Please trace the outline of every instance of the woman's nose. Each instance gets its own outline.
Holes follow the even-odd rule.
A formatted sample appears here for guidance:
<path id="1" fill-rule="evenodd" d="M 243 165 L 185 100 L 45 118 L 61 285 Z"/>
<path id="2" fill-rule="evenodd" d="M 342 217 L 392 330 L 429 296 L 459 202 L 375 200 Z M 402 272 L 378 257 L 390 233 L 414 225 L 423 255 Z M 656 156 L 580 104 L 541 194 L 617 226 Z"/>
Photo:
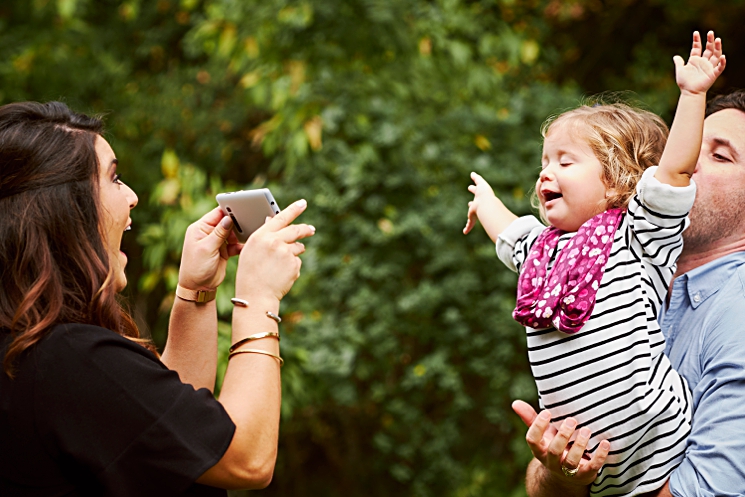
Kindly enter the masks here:
<path id="1" fill-rule="evenodd" d="M 127 185 L 124 186 L 129 190 L 128 195 L 128 197 L 130 209 L 134 208 L 138 203 L 138 197 L 134 191 Z"/>

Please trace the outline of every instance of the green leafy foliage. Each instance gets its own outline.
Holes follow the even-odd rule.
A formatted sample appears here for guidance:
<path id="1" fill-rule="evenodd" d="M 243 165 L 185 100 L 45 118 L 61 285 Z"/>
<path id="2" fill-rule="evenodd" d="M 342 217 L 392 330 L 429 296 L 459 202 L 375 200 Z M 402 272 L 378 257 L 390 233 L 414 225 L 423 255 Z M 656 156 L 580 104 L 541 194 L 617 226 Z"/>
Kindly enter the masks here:
<path id="1" fill-rule="evenodd" d="M 281 205 L 306 197 L 310 207 L 300 220 L 317 226 L 317 234 L 308 240 L 301 277 L 282 304 L 283 402 L 279 457 L 274 481 L 265 495 L 322 496 L 352 495 L 479 496 L 523 495 L 522 479 L 529 457 L 522 425 L 508 407 L 513 399 L 537 400 L 520 327 L 511 319 L 516 278 L 497 261 L 492 244 L 480 229 L 464 237 L 470 171 L 477 171 L 489 181 L 506 204 L 518 214 L 530 213 L 528 198 L 540 164 L 540 123 L 549 115 L 576 104 L 582 89 L 637 89 L 656 111 L 669 115 L 676 94 L 671 70 L 657 67 L 685 44 L 685 38 L 666 45 L 670 30 L 655 31 L 647 19 L 648 34 L 619 48 L 621 68 L 597 57 L 585 63 L 582 54 L 616 53 L 612 39 L 597 44 L 567 32 L 596 33 L 598 23 L 613 30 L 638 2 L 623 2 L 600 9 L 591 1 L 257 0 L 57 0 L 12 0 L 0 5 L 0 101 L 63 99 L 79 111 L 108 114 L 109 135 L 127 181 L 141 197 L 133 216 L 136 236 L 124 237 L 129 256 L 129 292 L 141 326 L 163 345 L 185 228 L 214 206 L 217 192 L 267 186 Z M 235 264 L 231 260 L 228 277 L 218 293 L 220 378 L 225 368 Z M 674 19 L 678 3 L 671 0 L 642 5 Z M 689 23 L 706 6 L 690 0 L 681 24 Z M 721 6 L 738 13 L 738 1 Z"/>

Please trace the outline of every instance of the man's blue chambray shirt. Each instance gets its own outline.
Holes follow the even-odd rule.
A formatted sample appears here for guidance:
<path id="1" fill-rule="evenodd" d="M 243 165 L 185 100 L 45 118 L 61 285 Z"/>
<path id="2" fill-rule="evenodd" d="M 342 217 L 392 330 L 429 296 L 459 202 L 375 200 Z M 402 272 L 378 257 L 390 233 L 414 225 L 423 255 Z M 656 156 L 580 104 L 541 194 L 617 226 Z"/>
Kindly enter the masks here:
<path id="1" fill-rule="evenodd" d="M 693 404 L 693 427 L 687 444 L 685 460 L 670 476 L 670 490 L 675 497 L 745 495 L 745 252 L 738 252 L 714 261 L 693 270 L 675 279 L 670 297 L 669 307 L 660 316 L 661 327 L 667 341 L 665 351 L 674 367 L 687 381 L 692 392 Z"/>

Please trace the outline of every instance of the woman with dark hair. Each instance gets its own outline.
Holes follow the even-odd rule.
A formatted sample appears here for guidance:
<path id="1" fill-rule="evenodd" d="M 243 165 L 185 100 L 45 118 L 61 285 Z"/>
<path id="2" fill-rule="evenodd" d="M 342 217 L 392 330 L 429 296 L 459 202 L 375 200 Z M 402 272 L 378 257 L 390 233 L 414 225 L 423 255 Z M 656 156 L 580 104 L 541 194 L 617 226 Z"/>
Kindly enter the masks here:
<path id="1" fill-rule="evenodd" d="M 279 303 L 299 275 L 303 245 L 296 240 L 314 234 L 313 226 L 289 224 L 307 207 L 304 200 L 293 204 L 254 233 L 243 248 L 231 233 L 231 221 L 216 208 L 187 229 L 179 278 L 166 347 L 160 359 L 149 341 L 141 338 L 133 320 L 116 298 L 126 284 L 126 255 L 119 249 L 123 233 L 131 227 L 130 210 L 137 205 L 137 195 L 120 180 L 115 154 L 102 135 L 102 121 L 70 111 L 63 103 L 27 103 L 0 106 L 0 356 L 3 360 L 0 375 L 0 495 L 42 496 L 83 495 L 129 496 L 224 495 L 225 488 L 261 488 L 271 481 L 276 456 L 280 406 Z M 233 327 L 233 347 L 219 402 L 212 395 L 216 371 L 217 314 L 213 295 L 224 278 L 228 256 L 239 254 Z"/>

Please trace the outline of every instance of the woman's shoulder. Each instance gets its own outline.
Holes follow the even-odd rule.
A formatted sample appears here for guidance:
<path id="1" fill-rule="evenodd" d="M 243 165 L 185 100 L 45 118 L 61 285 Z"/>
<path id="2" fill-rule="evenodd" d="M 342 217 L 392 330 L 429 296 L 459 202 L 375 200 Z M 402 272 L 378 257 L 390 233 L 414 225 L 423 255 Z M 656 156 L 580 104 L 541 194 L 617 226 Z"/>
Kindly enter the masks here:
<path id="1" fill-rule="evenodd" d="M 95 325 L 76 323 L 56 325 L 36 344 L 30 349 L 27 359 L 20 362 L 33 365 L 37 378 L 54 383 L 59 375 L 65 376 L 71 371 L 94 378 L 101 378 L 100 373 L 113 373 L 116 377 L 121 373 L 128 372 L 127 377 L 133 377 L 144 374 L 159 374 L 158 371 L 168 371 L 164 364 L 151 352 L 136 342 L 120 335 L 114 331 Z"/>
<path id="2" fill-rule="evenodd" d="M 45 351 L 49 350 L 54 351 L 64 350 L 86 352 L 91 352 L 102 349 L 117 348 L 140 352 L 155 358 L 153 354 L 136 342 L 125 337 L 111 330 L 96 325 L 77 323 L 56 324 L 37 345 L 39 349 Z"/>

